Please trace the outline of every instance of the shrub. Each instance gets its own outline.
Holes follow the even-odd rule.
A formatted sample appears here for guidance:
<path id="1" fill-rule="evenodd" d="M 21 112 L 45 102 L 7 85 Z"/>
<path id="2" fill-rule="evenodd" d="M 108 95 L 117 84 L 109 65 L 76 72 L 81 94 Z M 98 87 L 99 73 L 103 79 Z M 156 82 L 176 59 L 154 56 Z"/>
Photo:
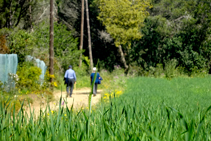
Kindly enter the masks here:
<path id="1" fill-rule="evenodd" d="M 32 52 L 35 45 L 34 39 L 37 39 L 28 32 L 24 30 L 19 30 L 17 31 L 13 30 L 15 31 L 11 32 L 10 37 L 9 35 L 8 43 L 10 47 L 10 53 L 18 54 L 19 63 L 23 63 L 25 60 L 25 56 L 31 54 L 31 52 Z"/>
<path id="2" fill-rule="evenodd" d="M 59 77 L 55 77 L 54 73 L 53 75 L 50 74 L 48 70 L 47 70 L 45 74 L 44 81 L 44 83 L 42 85 L 42 89 L 47 90 L 51 90 L 49 89 L 50 87 L 51 86 L 58 87 L 58 82 L 60 82 L 60 81 Z M 53 81 L 51 84 L 50 79 L 53 79 Z"/>
<path id="3" fill-rule="evenodd" d="M 41 69 L 33 65 L 33 63 L 27 62 L 26 62 L 21 65 L 23 66 L 18 67 L 17 76 L 18 74 L 19 80 L 17 83 L 17 87 L 26 88 L 30 88 L 31 90 L 39 88 L 40 84 L 39 79 L 40 79 L 39 77 L 41 74 Z"/>
<path id="4" fill-rule="evenodd" d="M 113 67 L 115 68 L 114 69 L 112 73 L 111 73 L 106 70 L 102 70 L 100 73 L 100 75 L 103 79 L 102 84 L 98 87 L 101 88 L 101 87 L 110 93 L 111 91 L 120 90 L 118 89 L 124 90 L 126 87 L 126 80 L 127 78 L 124 73 L 124 69 L 117 65 Z"/>
<path id="5" fill-rule="evenodd" d="M 177 64 L 178 63 L 176 59 L 171 59 L 173 60 L 168 61 L 165 63 L 164 72 L 166 77 L 168 78 L 172 78 L 178 75 Z"/>
<path id="6" fill-rule="evenodd" d="M 73 67 L 73 69 L 75 72 L 77 76 L 75 77 L 80 77 L 85 76 L 89 74 L 89 66 L 88 66 L 83 63 L 81 67 L 75 66 L 77 67 Z"/>
<path id="7" fill-rule="evenodd" d="M 204 77 L 208 75 L 208 73 L 209 69 L 207 68 L 199 69 L 196 65 L 192 70 L 192 71 L 190 75 L 192 77 Z"/>

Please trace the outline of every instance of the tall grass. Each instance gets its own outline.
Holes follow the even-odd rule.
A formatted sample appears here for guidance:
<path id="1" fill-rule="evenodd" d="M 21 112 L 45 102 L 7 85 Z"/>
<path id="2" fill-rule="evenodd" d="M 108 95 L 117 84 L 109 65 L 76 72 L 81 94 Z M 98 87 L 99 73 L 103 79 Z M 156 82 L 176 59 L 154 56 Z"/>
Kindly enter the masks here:
<path id="1" fill-rule="evenodd" d="M 117 98 L 115 97 L 108 102 L 103 102 L 103 101 L 91 109 L 91 113 L 87 110 L 80 109 L 79 111 L 75 111 L 73 107 L 65 108 L 61 107 L 61 99 L 58 111 L 52 111 L 48 106 L 44 112 L 40 112 L 40 116 L 36 120 L 31 116 L 26 115 L 23 108 L 17 113 L 6 112 L 6 107 L 2 103 L 0 106 L 0 140 L 61 140 L 65 141 L 70 140 L 123 140 L 134 140 L 151 141 L 160 140 L 164 141 L 177 140 L 193 141 L 204 140 L 211 140 L 210 132 L 211 128 L 210 119 L 211 119 L 210 108 L 211 89 L 210 85 L 211 79 L 210 77 L 207 78 L 175 78 L 170 81 L 165 79 L 145 78 L 139 78 L 129 79 L 127 89 L 124 94 Z"/>

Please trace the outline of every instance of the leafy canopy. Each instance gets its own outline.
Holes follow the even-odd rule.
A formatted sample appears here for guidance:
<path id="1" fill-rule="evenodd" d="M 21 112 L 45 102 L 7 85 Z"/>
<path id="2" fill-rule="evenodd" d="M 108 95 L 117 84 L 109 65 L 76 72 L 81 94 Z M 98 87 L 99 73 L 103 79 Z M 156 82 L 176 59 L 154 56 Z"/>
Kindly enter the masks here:
<path id="1" fill-rule="evenodd" d="M 118 48 L 119 45 L 128 45 L 129 48 L 132 40 L 140 39 L 142 36 L 141 31 L 140 33 L 140 28 L 144 26 L 143 22 L 144 22 L 145 18 L 150 14 L 147 12 L 147 8 L 150 8 L 151 6 L 150 2 L 147 0 L 100 0 L 99 9 L 100 7 L 100 12 L 98 18 L 106 27 L 107 32 L 114 38 L 115 44 Z"/>

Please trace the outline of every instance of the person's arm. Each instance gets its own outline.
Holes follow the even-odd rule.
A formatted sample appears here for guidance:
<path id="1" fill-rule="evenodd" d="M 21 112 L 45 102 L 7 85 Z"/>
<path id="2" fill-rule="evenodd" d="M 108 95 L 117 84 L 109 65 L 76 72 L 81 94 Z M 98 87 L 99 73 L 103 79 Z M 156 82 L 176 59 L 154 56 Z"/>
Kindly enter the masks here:
<path id="1" fill-rule="evenodd" d="M 67 84 L 67 79 L 66 81 L 67 77 L 67 72 L 66 70 L 64 77 L 64 84 Z"/>
<path id="2" fill-rule="evenodd" d="M 90 77 L 90 82 L 92 82 L 92 73 Z"/>
<path id="3" fill-rule="evenodd" d="M 65 78 L 67 78 L 67 72 L 66 70 L 64 77 Z"/>
<path id="4" fill-rule="evenodd" d="M 73 73 L 74 76 L 75 82 L 76 84 L 76 75 L 74 71 L 74 75 Z"/>
<path id="5" fill-rule="evenodd" d="M 100 81 L 100 77 L 101 79 L 99 72 L 98 74 L 98 78 Z"/>

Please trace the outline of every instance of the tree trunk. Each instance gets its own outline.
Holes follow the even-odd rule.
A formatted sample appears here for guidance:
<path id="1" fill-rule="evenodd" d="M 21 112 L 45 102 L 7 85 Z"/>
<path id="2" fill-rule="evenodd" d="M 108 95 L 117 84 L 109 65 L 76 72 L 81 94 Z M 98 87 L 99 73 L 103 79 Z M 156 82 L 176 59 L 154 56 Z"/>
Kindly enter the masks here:
<path id="1" fill-rule="evenodd" d="M 29 18 L 29 22 L 31 31 L 33 31 L 32 20 L 32 13 L 31 0 L 29 0 L 30 4 L 29 9 L 29 15 L 30 13 Z"/>
<path id="2" fill-rule="evenodd" d="M 121 56 L 121 60 L 124 65 L 126 71 L 127 71 L 129 67 L 128 66 L 125 59 L 124 53 L 123 53 L 121 45 L 118 47 L 118 50 Z"/>
<path id="3" fill-rule="evenodd" d="M 93 65 L 92 53 L 91 42 L 90 30 L 89 19 L 89 15 L 88 4 L 88 0 L 84 0 L 86 1 L 86 8 L 87 22 L 88 38 L 89 50 L 90 63 L 90 67 L 92 71 Z"/>
<path id="4" fill-rule="evenodd" d="M 53 68 L 54 68 L 53 64 L 54 66 L 53 61 L 54 63 L 54 50 L 53 46 L 54 40 L 53 35 L 54 37 L 54 30 L 53 32 L 54 28 L 53 15 L 53 0 L 50 0 L 50 41 L 49 56 L 49 71 L 50 75 L 53 75 L 54 73 Z M 53 83 L 53 79 L 51 76 L 50 80 L 51 84 L 51 88 L 53 91 L 52 81 Z"/>
<path id="5" fill-rule="evenodd" d="M 84 25 L 84 0 L 82 0 L 81 14 L 81 31 L 80 44 L 80 51 L 82 51 L 83 47 L 83 39 Z M 80 54 L 79 63 L 79 67 L 83 66 L 82 65 L 82 53 Z"/>

